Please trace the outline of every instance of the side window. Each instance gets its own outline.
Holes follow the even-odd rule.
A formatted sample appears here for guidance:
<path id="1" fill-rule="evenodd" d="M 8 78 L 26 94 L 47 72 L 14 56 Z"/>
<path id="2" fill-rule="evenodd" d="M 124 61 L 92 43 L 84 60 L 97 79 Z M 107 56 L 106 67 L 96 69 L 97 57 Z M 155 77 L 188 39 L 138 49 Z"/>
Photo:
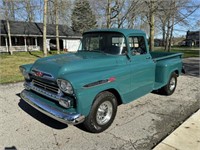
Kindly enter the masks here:
<path id="1" fill-rule="evenodd" d="M 118 37 L 112 37 L 111 50 L 113 54 L 125 54 L 125 53 L 127 50 L 124 37 L 120 37 L 122 36 Z"/>
<path id="2" fill-rule="evenodd" d="M 138 55 L 145 54 L 146 52 L 145 40 L 144 37 L 140 36 L 130 36 L 129 39 L 129 46 L 132 54 L 134 55 Z"/>
<path id="3" fill-rule="evenodd" d="M 112 37 L 112 45 L 117 46 L 125 45 L 124 40 L 124 38 L 122 37 Z"/>

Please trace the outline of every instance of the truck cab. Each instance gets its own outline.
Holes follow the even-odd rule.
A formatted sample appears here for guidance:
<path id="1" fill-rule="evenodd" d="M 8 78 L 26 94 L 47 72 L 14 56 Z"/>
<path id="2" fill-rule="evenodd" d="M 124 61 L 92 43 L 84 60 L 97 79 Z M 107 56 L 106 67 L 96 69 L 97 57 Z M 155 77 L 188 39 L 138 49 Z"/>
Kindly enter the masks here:
<path id="1" fill-rule="evenodd" d="M 138 98 L 155 90 L 159 91 L 166 95 L 171 95 L 175 90 L 177 82 L 177 77 L 181 74 L 182 64 L 181 58 L 182 54 L 178 53 L 149 52 L 148 44 L 146 39 L 146 35 L 142 30 L 120 29 L 99 29 L 83 33 L 83 37 L 80 46 L 76 53 L 70 53 L 38 59 L 35 63 L 20 66 L 20 70 L 24 76 L 25 80 L 24 84 L 25 88 L 21 93 L 21 98 L 35 108 L 53 118 L 64 123 L 71 124 L 76 124 L 83 123 L 88 131 L 98 133 L 107 129 L 112 123 L 116 114 L 118 105 L 128 103 Z"/>

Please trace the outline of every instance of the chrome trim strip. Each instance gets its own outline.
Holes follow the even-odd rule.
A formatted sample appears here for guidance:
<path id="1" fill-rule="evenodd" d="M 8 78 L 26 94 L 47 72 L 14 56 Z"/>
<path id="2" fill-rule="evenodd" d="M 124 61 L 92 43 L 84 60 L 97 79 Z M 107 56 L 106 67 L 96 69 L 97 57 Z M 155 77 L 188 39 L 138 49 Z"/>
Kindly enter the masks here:
<path id="1" fill-rule="evenodd" d="M 85 120 L 85 116 L 82 115 L 77 113 L 65 113 L 58 109 L 40 101 L 40 100 L 35 98 L 35 94 L 30 91 L 24 90 L 20 93 L 20 96 L 23 100 L 36 109 L 48 116 L 56 120 L 66 124 L 74 124 L 72 125 L 78 124 L 84 121 Z"/>
<path id="2" fill-rule="evenodd" d="M 87 84 L 82 87 L 86 88 L 89 88 L 101 85 L 109 82 L 107 79 L 105 80 L 101 80 Z"/>
<path id="3" fill-rule="evenodd" d="M 58 93 L 59 89 L 59 87 L 54 87 L 56 86 L 46 84 L 42 82 L 38 81 L 34 79 L 33 78 L 32 82 L 34 86 L 38 86 L 49 91 L 51 91 L 57 93 Z"/>
<path id="4" fill-rule="evenodd" d="M 86 88 L 89 88 L 101 85 L 108 83 L 113 82 L 115 81 L 115 77 L 111 77 L 111 78 L 103 80 L 96 81 L 85 85 L 82 87 Z"/>
<path id="5" fill-rule="evenodd" d="M 63 95 L 57 95 L 51 92 L 44 90 L 41 88 L 39 88 L 35 86 L 31 83 L 29 83 L 25 82 L 24 85 L 25 89 L 30 90 L 32 90 L 36 92 L 49 98 L 54 100 L 58 101 L 62 98 L 63 99 L 69 100 L 63 97 L 60 97 Z"/>

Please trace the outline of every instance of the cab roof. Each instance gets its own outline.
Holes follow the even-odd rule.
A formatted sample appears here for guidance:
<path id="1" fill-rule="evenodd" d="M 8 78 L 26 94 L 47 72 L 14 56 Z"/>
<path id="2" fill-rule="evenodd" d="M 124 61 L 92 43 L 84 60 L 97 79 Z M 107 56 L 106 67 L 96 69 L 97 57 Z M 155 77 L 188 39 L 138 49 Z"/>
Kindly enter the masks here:
<path id="1" fill-rule="evenodd" d="M 128 36 L 130 34 L 140 34 L 146 36 L 145 32 L 141 30 L 131 29 L 126 29 L 116 28 L 112 28 L 110 29 L 96 29 L 85 32 L 82 34 L 97 32 L 116 32 L 121 33 L 126 36 Z"/>

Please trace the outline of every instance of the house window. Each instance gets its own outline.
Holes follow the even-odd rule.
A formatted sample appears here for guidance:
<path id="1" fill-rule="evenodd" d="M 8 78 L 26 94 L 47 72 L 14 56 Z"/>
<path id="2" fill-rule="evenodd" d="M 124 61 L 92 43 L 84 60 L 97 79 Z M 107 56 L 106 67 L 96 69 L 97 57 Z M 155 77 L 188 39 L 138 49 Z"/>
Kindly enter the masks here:
<path id="1" fill-rule="evenodd" d="M 18 41 L 17 37 L 15 37 L 14 44 L 17 45 Z"/>
<path id="2" fill-rule="evenodd" d="M 6 38 L 3 36 L 1 36 L 1 41 L 0 46 L 6 46 L 6 41 L 5 43 Z"/>

